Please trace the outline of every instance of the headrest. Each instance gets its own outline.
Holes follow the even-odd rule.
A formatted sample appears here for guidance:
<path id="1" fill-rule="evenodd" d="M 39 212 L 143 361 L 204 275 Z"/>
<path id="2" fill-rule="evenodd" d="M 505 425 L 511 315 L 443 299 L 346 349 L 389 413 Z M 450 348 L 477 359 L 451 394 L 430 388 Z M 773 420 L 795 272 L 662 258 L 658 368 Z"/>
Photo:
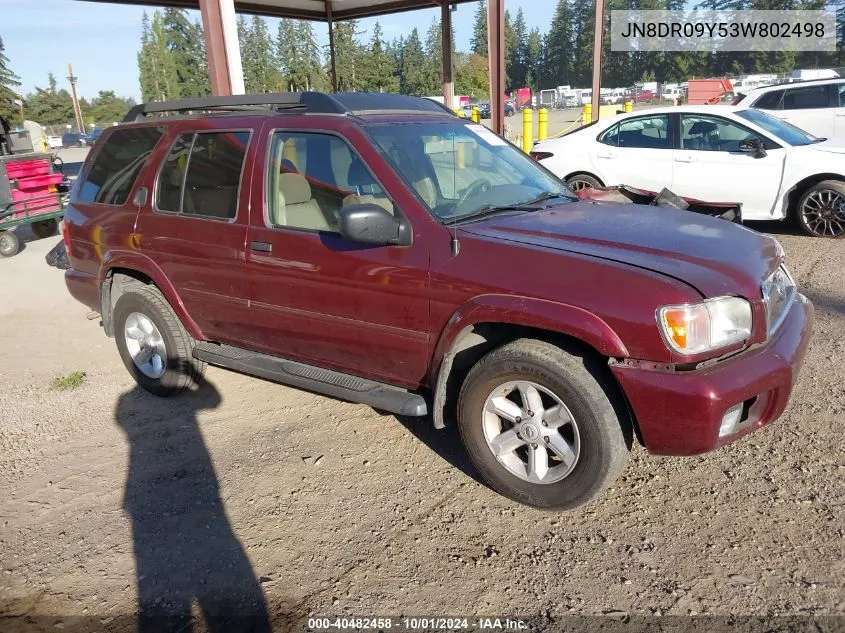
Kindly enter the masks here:
<path id="1" fill-rule="evenodd" d="M 694 135 L 699 135 L 708 134 L 716 130 L 717 126 L 714 122 L 710 121 L 696 121 L 690 129 L 689 134 Z"/>
<path id="2" fill-rule="evenodd" d="M 296 166 L 291 160 L 285 158 L 280 162 L 280 167 L 281 171 L 286 172 L 293 172 L 298 173 L 298 170 Z"/>
<path id="3" fill-rule="evenodd" d="M 367 186 L 376 184 L 371 174 L 360 160 L 353 159 L 349 167 L 347 180 L 349 186 L 355 187 L 358 186 Z"/>
<path id="4" fill-rule="evenodd" d="M 287 205 L 308 202 L 312 198 L 310 185 L 305 177 L 297 173 L 281 173 L 279 176 L 279 189 L 283 196 Z"/>

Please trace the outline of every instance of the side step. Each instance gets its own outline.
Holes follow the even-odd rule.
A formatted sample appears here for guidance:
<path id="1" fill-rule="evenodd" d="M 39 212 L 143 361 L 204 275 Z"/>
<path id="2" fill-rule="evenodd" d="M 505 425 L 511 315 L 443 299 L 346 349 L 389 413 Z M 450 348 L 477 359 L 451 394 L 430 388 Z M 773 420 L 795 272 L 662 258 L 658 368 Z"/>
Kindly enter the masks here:
<path id="1" fill-rule="evenodd" d="M 422 396 L 386 384 L 280 358 L 232 346 L 201 341 L 196 343 L 193 353 L 195 358 L 212 364 L 269 380 L 351 402 L 364 404 L 396 414 L 410 416 L 427 416 L 427 404 Z"/>

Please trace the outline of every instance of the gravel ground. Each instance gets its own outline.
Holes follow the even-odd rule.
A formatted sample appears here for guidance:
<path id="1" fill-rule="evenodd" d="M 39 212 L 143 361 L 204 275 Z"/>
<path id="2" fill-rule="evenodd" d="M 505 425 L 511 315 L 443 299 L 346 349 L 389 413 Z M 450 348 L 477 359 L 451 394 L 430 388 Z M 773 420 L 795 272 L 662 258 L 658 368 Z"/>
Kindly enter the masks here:
<path id="1" fill-rule="evenodd" d="M 302 628 L 297 618 L 309 614 L 349 616 L 400 615 L 518 616 L 535 618 L 539 630 L 572 630 L 573 616 L 609 615 L 613 622 L 652 616 L 816 616 L 814 631 L 845 629 L 845 590 L 842 423 L 845 412 L 845 241 L 811 239 L 787 232 L 778 234 L 799 284 L 817 305 L 817 320 L 812 344 L 789 411 L 780 421 L 716 453 L 693 458 L 658 458 L 636 447 L 625 475 L 598 501 L 573 513 L 546 513 L 513 504 L 477 482 L 453 430 L 435 432 L 427 421 L 409 421 L 213 368 L 199 393 L 164 401 L 137 390 L 119 360 L 114 344 L 66 293 L 61 272 L 45 266 L 43 256 L 58 240 L 26 241 L 23 253 L 1 262 L 0 355 L 0 615 L 25 617 L 0 622 L 0 630 L 72 628 L 73 616 L 87 616 L 89 629 L 124 630 L 141 601 L 187 618 L 227 603 L 285 630 Z M 83 386 L 66 392 L 50 388 L 53 379 L 75 371 L 86 372 Z M 190 620 L 172 630 L 191 630 Z"/>

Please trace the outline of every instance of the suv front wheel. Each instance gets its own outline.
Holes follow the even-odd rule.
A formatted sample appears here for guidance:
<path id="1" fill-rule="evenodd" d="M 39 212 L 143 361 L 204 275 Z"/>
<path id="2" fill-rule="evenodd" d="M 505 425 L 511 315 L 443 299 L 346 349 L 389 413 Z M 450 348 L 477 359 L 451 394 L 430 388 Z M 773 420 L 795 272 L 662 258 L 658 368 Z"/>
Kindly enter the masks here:
<path id="1" fill-rule="evenodd" d="M 113 314 L 114 331 L 118 349 L 123 362 L 138 384 L 146 390 L 158 396 L 166 397 L 196 386 L 205 368 L 205 363 L 192 358 L 193 341 L 159 290 L 153 286 L 139 286 L 119 296 Z"/>
<path id="2" fill-rule="evenodd" d="M 536 507 L 563 509 L 576 507 L 597 497 L 622 471 L 627 461 L 631 443 L 631 426 L 618 400 L 595 358 L 571 353 L 544 341 L 521 339 L 490 352 L 471 369 L 464 383 L 458 403 L 458 421 L 461 437 L 473 464 L 487 484 L 500 493 L 516 501 Z"/>

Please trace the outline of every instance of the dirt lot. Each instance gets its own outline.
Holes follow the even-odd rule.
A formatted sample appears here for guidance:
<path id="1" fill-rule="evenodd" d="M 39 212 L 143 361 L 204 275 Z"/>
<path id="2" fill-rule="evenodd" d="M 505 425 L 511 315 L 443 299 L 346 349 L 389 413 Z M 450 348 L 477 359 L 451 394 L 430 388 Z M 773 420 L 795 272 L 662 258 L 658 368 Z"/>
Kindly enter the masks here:
<path id="1" fill-rule="evenodd" d="M 0 500 L 0 615 L 26 615 L 28 620 L 0 621 L 0 630 L 18 625 L 55 630 L 88 615 L 89 629 L 130 627 L 139 600 L 186 615 L 197 595 L 203 604 L 234 605 L 287 631 L 299 615 L 411 615 L 538 616 L 545 630 L 562 630 L 572 615 L 779 615 L 835 616 L 812 630 L 837 631 L 845 627 L 845 538 L 843 432 L 845 409 L 845 241 L 820 240 L 779 233 L 797 280 L 818 307 L 813 342 L 790 409 L 781 421 L 715 454 L 685 459 L 651 457 L 638 447 L 623 478 L 596 503 L 571 513 L 544 513 L 510 503 L 476 481 L 453 431 L 434 432 L 427 421 L 401 421 L 366 407 L 338 402 L 216 369 L 208 370 L 208 385 L 195 395 L 163 401 L 136 390 L 111 341 L 65 291 L 61 272 L 44 265 L 44 255 L 58 239 L 29 241 L 20 255 L 0 262 Z M 82 387 L 64 392 L 50 388 L 53 379 L 75 371 L 86 372 Z"/>

